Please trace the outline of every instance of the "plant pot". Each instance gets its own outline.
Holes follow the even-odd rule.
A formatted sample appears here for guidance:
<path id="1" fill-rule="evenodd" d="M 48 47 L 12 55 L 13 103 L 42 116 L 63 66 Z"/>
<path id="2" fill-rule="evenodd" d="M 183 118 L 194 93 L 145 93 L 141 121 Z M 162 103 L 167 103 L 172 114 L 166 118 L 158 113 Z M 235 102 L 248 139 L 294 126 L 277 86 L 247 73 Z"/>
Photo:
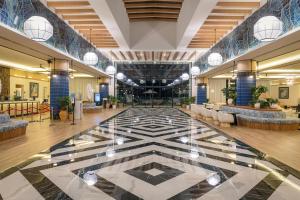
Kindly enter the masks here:
<path id="1" fill-rule="evenodd" d="M 117 108 L 117 105 L 114 104 L 113 106 L 112 104 L 112 108 L 115 109 Z"/>
<path id="2" fill-rule="evenodd" d="M 270 108 L 274 109 L 278 108 L 278 104 L 274 103 L 273 102 L 270 106 Z"/>
<path id="3" fill-rule="evenodd" d="M 255 103 L 254 106 L 256 109 L 260 109 L 261 105 L 260 103 Z"/>
<path id="4" fill-rule="evenodd" d="M 182 104 L 182 108 L 186 108 L 186 104 Z"/>
<path id="5" fill-rule="evenodd" d="M 186 109 L 189 110 L 190 109 L 190 105 L 186 105 Z"/>
<path id="6" fill-rule="evenodd" d="M 59 113 L 60 120 L 63 121 L 67 121 L 68 119 L 68 112 L 65 110 L 61 110 Z"/>
<path id="7" fill-rule="evenodd" d="M 68 119 L 72 121 L 73 121 L 73 113 L 69 113 L 68 115 Z"/>
<path id="8" fill-rule="evenodd" d="M 233 98 L 232 100 L 231 98 L 227 100 L 227 103 L 230 105 L 234 104 L 233 103 Z"/>

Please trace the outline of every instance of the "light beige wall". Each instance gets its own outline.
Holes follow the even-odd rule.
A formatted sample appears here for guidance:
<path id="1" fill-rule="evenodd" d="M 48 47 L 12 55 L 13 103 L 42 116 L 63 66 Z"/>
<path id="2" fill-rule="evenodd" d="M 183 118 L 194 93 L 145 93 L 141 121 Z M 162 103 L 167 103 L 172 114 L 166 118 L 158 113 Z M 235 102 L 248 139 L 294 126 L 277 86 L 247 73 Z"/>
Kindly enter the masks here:
<path id="1" fill-rule="evenodd" d="M 281 84 L 282 85 L 272 85 L 270 80 L 258 80 L 257 82 L 257 86 L 259 85 L 263 85 L 268 87 L 269 89 L 267 96 L 272 97 L 270 98 L 278 99 L 281 105 L 295 106 L 296 105 L 300 103 L 300 85 L 299 83 L 295 83 L 295 84 L 290 86 Z M 279 99 L 279 87 L 289 87 L 289 99 Z"/>
<path id="2" fill-rule="evenodd" d="M 99 90 L 99 84 L 96 83 L 98 82 L 96 78 L 76 78 L 74 79 L 70 79 L 69 85 L 70 91 L 70 93 L 75 93 L 75 94 L 77 98 L 81 95 L 82 96 L 82 100 L 86 101 L 88 100 L 87 95 L 87 85 L 90 84 L 94 90 L 94 92 L 98 92 Z"/>
<path id="3" fill-rule="evenodd" d="M 12 100 L 16 89 L 16 84 L 25 86 L 23 87 L 25 92 L 24 98 L 27 99 L 32 99 L 29 97 L 30 93 L 29 88 L 30 82 L 38 83 L 39 85 L 39 97 L 35 99 L 41 102 L 44 98 L 48 98 L 49 98 L 50 92 L 50 82 L 48 81 L 44 81 L 32 79 L 25 78 L 21 77 L 17 77 L 11 76 L 10 79 L 10 95 Z M 44 87 L 46 94 L 45 92 L 45 97 L 44 96 Z"/>
<path id="4" fill-rule="evenodd" d="M 226 87 L 226 79 L 209 79 L 208 84 L 208 98 L 210 103 L 225 103 L 226 101 L 225 97 L 224 97 L 222 92 L 221 91 L 222 89 Z"/>

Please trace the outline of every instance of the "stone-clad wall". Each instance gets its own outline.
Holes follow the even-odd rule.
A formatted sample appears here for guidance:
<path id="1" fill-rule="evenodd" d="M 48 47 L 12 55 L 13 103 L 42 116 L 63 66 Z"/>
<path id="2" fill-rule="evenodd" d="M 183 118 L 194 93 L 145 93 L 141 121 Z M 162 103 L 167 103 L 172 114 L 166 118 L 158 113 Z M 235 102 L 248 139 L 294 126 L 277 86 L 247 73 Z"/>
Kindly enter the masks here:
<path id="1" fill-rule="evenodd" d="M 10 70 L 9 68 L 1 67 L 0 65 L 0 78 L 2 85 L 2 89 L 0 95 L 0 101 L 3 100 L 4 97 L 10 96 Z"/>

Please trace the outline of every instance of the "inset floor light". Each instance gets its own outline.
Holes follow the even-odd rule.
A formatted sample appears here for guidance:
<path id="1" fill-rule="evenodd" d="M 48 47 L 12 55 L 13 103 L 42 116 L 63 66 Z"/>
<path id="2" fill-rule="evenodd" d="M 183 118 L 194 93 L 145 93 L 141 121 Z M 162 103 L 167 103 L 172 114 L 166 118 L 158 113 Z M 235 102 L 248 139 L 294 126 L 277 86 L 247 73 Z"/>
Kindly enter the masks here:
<path id="1" fill-rule="evenodd" d="M 32 16 L 24 22 L 24 33 L 31 39 L 35 41 L 42 42 L 44 42 L 51 38 L 53 35 L 53 27 L 47 19 L 43 17 L 37 16 Z"/>
<path id="2" fill-rule="evenodd" d="M 106 68 L 106 73 L 110 75 L 114 75 L 116 72 L 116 68 L 113 66 L 111 65 Z"/>
<path id="3" fill-rule="evenodd" d="M 254 34 L 255 38 L 263 42 L 272 41 L 278 38 L 283 31 L 283 24 L 281 20 L 274 16 L 266 16 L 264 17 L 263 17 L 256 22 L 254 26 Z"/>
<path id="4" fill-rule="evenodd" d="M 97 181 L 97 177 L 95 172 L 93 171 L 88 171 L 83 175 L 83 179 L 87 184 L 87 185 L 91 186 L 95 184 Z"/>

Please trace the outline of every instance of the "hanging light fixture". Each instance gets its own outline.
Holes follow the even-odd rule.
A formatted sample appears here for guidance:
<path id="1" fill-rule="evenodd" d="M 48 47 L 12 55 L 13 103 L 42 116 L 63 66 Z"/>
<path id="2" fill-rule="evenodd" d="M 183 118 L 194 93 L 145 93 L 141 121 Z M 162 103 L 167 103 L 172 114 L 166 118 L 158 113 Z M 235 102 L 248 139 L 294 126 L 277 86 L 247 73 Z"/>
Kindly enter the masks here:
<path id="1" fill-rule="evenodd" d="M 211 53 L 208 57 L 208 64 L 212 66 L 216 66 L 222 64 L 223 60 L 223 59 L 220 53 L 212 52 L 214 53 Z M 217 41 L 217 35 L 216 37 L 217 32 L 215 28 L 215 45 Z"/>
<path id="2" fill-rule="evenodd" d="M 189 80 L 189 74 L 185 73 L 184 72 L 181 76 L 181 78 L 184 82 L 185 81 Z"/>
<path id="3" fill-rule="evenodd" d="M 200 75 L 200 68 L 199 67 L 195 65 L 197 56 L 197 51 L 195 51 L 194 61 L 193 64 L 194 64 L 191 69 L 191 72 L 190 72 L 192 76 L 195 76 L 193 77 Z"/>
<path id="4" fill-rule="evenodd" d="M 123 80 L 125 77 L 126 76 L 122 73 L 117 73 L 116 78 L 119 80 Z"/>
<path id="5" fill-rule="evenodd" d="M 283 31 L 283 24 L 281 20 L 274 16 L 266 16 L 264 17 L 263 17 L 256 22 L 254 26 L 254 34 L 255 38 L 263 42 L 272 41 L 278 38 Z"/>
<path id="6" fill-rule="evenodd" d="M 84 55 L 83 60 L 85 64 L 90 65 L 96 65 L 98 62 L 98 55 L 97 57 L 96 53 L 89 51 L 91 52 L 88 52 Z M 90 46 L 91 44 L 92 39 L 92 35 L 91 33 L 92 29 L 90 27 Z"/>
<path id="7" fill-rule="evenodd" d="M 140 84 L 144 84 L 145 82 L 145 80 L 140 80 Z"/>
<path id="8" fill-rule="evenodd" d="M 42 42 L 44 42 L 50 39 L 53 35 L 53 27 L 47 19 L 43 17 L 37 16 L 32 16 L 24 22 L 24 33 L 31 39 L 35 41 Z"/>
<path id="9" fill-rule="evenodd" d="M 167 80 L 166 79 L 162 79 L 162 83 L 165 84 L 166 84 Z"/>
<path id="10" fill-rule="evenodd" d="M 112 65 L 108 66 L 106 69 L 106 73 L 110 75 L 114 75 L 116 72 L 116 68 Z"/>

